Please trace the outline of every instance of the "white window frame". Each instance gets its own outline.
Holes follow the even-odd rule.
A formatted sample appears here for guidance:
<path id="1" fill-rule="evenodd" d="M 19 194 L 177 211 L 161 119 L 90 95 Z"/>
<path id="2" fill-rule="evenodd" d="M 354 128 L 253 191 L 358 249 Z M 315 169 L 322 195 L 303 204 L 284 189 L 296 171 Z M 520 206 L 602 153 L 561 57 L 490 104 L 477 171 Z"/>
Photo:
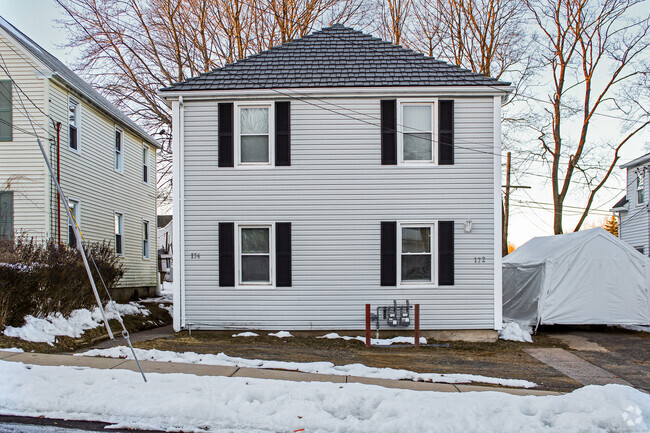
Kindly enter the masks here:
<path id="1" fill-rule="evenodd" d="M 151 235 L 150 224 L 148 220 L 143 219 L 141 224 L 142 230 L 142 256 L 143 260 L 149 260 L 151 256 Z M 145 253 L 145 242 L 146 244 L 146 256 Z M 146 233 L 144 229 L 146 223 Z M 147 236 L 145 240 L 145 232 Z"/>
<path id="2" fill-rule="evenodd" d="M 80 100 L 68 94 L 68 105 L 67 109 L 68 125 L 68 144 L 67 149 L 75 153 L 81 154 L 81 147 L 82 149 L 81 140 L 81 104 Z M 77 139 L 77 149 L 71 148 L 70 143 L 71 139 L 69 129 L 70 125 L 69 118 L 69 108 L 73 103 L 75 106 L 75 123 Z"/>
<path id="3" fill-rule="evenodd" d="M 114 248 L 116 256 L 121 257 L 125 257 L 125 234 L 124 236 L 125 228 L 125 222 L 124 213 L 119 211 L 114 211 L 114 217 L 112 222 L 113 224 L 114 241 L 115 245 Z M 121 231 L 123 232 L 119 233 L 115 233 L 115 219 L 117 215 L 120 215 L 122 218 Z M 117 241 L 116 236 L 119 234 L 121 235 L 121 253 L 117 253 Z"/>
<path id="4" fill-rule="evenodd" d="M 234 140 L 236 167 L 241 168 L 273 168 L 275 159 L 275 113 L 273 101 L 243 101 L 234 103 Z M 268 162 L 260 162 L 250 163 L 241 161 L 241 120 L 241 108 L 268 108 L 269 116 L 269 129 L 268 133 L 269 137 L 268 143 L 269 149 L 268 153 L 269 158 Z"/>
<path id="5" fill-rule="evenodd" d="M 151 151 L 148 145 L 143 144 L 142 149 L 142 159 L 143 157 L 142 166 L 141 179 L 144 184 L 149 185 L 151 176 L 150 163 L 151 155 Z M 144 178 L 144 174 L 145 168 L 146 166 L 147 178 L 145 182 Z M 146 152 L 146 161 L 145 158 L 145 150 Z"/>
<path id="6" fill-rule="evenodd" d="M 637 206 L 642 206 L 645 202 L 645 169 L 642 167 L 636 171 L 636 198 Z M 642 201 L 639 200 L 639 192 L 641 192 L 643 196 L 644 200 Z"/>
<path id="7" fill-rule="evenodd" d="M 115 162 L 114 168 L 116 172 L 123 174 L 124 172 L 124 153 L 125 149 L 124 144 L 125 143 L 124 136 L 124 129 L 115 126 L 114 140 L 114 154 L 115 158 L 114 162 Z M 120 148 L 120 152 L 118 153 L 115 147 L 115 139 L 118 132 L 120 133 L 120 141 L 121 139 Z M 119 161 L 119 169 L 117 166 Z"/>
<path id="8" fill-rule="evenodd" d="M 397 99 L 397 141 L 398 163 L 400 165 L 416 167 L 429 166 L 438 166 L 438 130 L 437 126 L 438 112 L 438 98 L 433 98 L 421 99 Z M 404 160 L 403 143 L 403 135 L 405 131 L 403 108 L 410 105 L 420 106 L 425 105 L 431 105 L 432 119 L 432 160 L 425 161 L 409 160 Z"/>
<path id="9" fill-rule="evenodd" d="M 73 213 L 71 209 L 71 213 L 74 217 L 74 221 L 75 220 L 78 227 L 81 228 L 81 200 L 69 196 L 67 197 L 68 201 L 68 206 L 70 209 L 70 202 L 72 202 L 76 203 L 76 211 L 74 212 Z M 68 247 L 70 244 L 70 230 L 68 230 Z M 68 223 L 68 227 L 70 227 L 70 220 Z"/>
<path id="10" fill-rule="evenodd" d="M 438 288 L 438 250 L 437 246 L 438 242 L 438 235 L 437 231 L 438 221 L 417 222 L 405 221 L 398 221 L 397 226 L 397 279 L 398 287 L 403 288 L 410 288 L 414 287 L 423 288 Z M 410 227 L 428 227 L 431 231 L 431 243 L 430 247 L 432 260 L 432 264 L 431 281 L 402 281 L 402 228 L 407 228 Z"/>
<path id="11" fill-rule="evenodd" d="M 236 288 L 248 288 L 271 289 L 275 289 L 275 277 L 276 271 L 275 267 L 276 263 L 275 256 L 275 223 L 263 222 L 242 222 L 235 224 L 235 248 Z M 242 265 L 241 242 L 241 231 L 246 228 L 269 228 L 269 282 L 242 282 Z"/>

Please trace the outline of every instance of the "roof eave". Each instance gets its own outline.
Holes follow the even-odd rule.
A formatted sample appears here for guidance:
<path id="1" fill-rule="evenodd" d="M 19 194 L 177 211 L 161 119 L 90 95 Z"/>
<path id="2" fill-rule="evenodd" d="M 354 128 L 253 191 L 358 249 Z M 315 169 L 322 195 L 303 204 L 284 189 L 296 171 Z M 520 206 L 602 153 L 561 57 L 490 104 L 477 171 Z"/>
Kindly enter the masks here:
<path id="1" fill-rule="evenodd" d="M 622 165 L 621 164 L 621 168 L 626 168 L 639 166 L 650 162 L 650 153 L 647 154 L 642 156 Z"/>
<path id="2" fill-rule="evenodd" d="M 513 86 L 506 85 L 502 86 L 468 85 L 464 86 L 374 86 L 352 87 L 317 87 L 234 89 L 210 90 L 184 90 L 162 89 L 157 92 L 164 100 L 172 100 L 182 96 L 186 98 L 233 97 L 241 98 L 250 97 L 275 97 L 298 98 L 306 96 L 323 96 L 336 95 L 351 96 L 396 95 L 405 96 L 410 95 L 433 94 L 443 96 L 507 96 L 514 90 Z"/>

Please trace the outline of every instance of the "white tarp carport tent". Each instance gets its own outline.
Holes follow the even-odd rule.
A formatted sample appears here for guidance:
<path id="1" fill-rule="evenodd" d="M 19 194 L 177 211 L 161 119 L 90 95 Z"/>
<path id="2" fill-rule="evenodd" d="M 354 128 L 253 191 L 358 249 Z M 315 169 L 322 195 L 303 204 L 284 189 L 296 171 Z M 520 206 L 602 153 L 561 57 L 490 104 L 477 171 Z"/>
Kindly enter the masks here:
<path id="1" fill-rule="evenodd" d="M 650 260 L 627 244 L 600 227 L 588 230 L 561 235 L 534 238 L 503 258 L 503 315 L 505 319 L 535 326 L 539 324 L 612 324 L 627 325 L 650 324 Z"/>

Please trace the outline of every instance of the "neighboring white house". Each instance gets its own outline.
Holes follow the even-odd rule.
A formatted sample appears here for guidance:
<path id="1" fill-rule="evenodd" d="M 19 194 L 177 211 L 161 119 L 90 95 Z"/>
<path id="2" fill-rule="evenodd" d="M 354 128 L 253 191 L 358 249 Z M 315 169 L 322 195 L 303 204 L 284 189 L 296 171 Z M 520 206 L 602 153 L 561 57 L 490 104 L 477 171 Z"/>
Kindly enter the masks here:
<path id="1" fill-rule="evenodd" d="M 500 329 L 501 322 L 501 103 L 510 90 L 508 84 L 444 63 L 340 25 L 336 25 L 161 90 L 172 108 L 174 159 L 174 329 L 189 327 L 207 329 L 243 328 L 260 329 L 364 329 L 364 305 L 392 305 L 393 299 L 421 304 L 421 329 Z"/>
<path id="2" fill-rule="evenodd" d="M 648 201 L 650 196 L 648 171 L 650 166 L 650 153 L 649 153 L 620 166 L 626 170 L 626 177 L 627 181 L 626 194 L 621 200 L 614 205 L 612 211 L 617 213 L 619 225 L 619 238 L 629 244 L 644 255 L 650 255 L 650 223 Z"/>
<path id="3" fill-rule="evenodd" d="M 85 239 L 90 242 L 110 242 L 124 262 L 126 272 L 116 296 L 129 299 L 136 291 L 140 295 L 154 292 L 157 284 L 156 207 L 156 152 L 159 147 L 155 140 L 62 63 L 9 23 L 0 17 L 0 237 L 5 238 L 23 234 L 41 240 L 52 239 L 62 244 L 74 244 L 68 220 L 31 129 L 30 118 L 34 124 L 69 201 L 69 205 Z"/>

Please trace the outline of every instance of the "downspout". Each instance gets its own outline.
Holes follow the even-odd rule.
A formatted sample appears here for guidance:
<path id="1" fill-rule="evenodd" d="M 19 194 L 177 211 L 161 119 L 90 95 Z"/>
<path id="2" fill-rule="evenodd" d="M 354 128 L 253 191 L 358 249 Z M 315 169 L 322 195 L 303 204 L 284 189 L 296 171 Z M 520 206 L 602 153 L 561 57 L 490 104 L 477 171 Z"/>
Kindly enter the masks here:
<path id="1" fill-rule="evenodd" d="M 61 122 L 56 122 L 55 127 L 57 135 L 56 138 L 56 159 L 57 167 L 56 171 L 57 183 L 60 184 L 60 138 Z M 62 245 L 61 236 L 61 212 L 60 205 L 61 199 L 57 190 L 57 220 L 58 226 L 57 230 L 58 236 L 58 245 L 60 246 Z"/>

